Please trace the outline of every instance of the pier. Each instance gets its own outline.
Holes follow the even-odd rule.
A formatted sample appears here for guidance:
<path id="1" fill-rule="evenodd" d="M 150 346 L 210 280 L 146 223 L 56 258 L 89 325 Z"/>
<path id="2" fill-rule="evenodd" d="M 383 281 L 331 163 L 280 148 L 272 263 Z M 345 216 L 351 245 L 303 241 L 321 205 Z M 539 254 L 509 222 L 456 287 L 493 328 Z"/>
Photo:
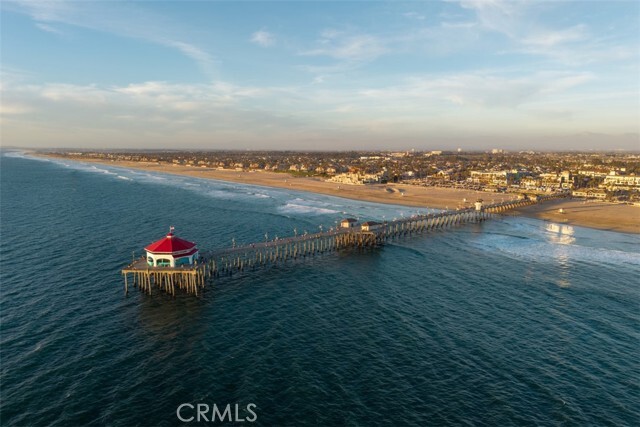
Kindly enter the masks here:
<path id="1" fill-rule="evenodd" d="M 149 266 L 146 257 L 139 258 L 122 270 L 127 294 L 130 285 L 151 295 L 153 288 L 174 296 L 177 289 L 196 296 L 202 292 L 206 284 L 221 276 L 258 268 L 325 253 L 350 248 L 374 247 L 394 239 L 423 234 L 435 230 L 471 223 L 477 223 L 517 208 L 534 204 L 561 197 L 565 195 L 554 195 L 510 201 L 487 205 L 478 202 L 475 207 L 445 211 L 433 214 L 418 215 L 380 223 L 370 221 L 359 225 L 322 232 L 281 238 L 273 241 L 256 243 L 213 251 L 201 252 L 199 258 L 192 264 L 177 266 Z"/>

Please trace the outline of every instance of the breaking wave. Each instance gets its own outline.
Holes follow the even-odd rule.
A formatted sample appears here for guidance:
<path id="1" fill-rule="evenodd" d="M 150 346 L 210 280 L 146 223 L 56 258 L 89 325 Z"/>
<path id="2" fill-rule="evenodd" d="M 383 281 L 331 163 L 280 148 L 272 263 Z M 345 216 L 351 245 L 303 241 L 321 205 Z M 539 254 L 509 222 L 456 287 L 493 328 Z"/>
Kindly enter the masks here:
<path id="1" fill-rule="evenodd" d="M 331 214 L 336 214 L 341 212 L 337 210 L 330 209 L 314 206 L 304 205 L 293 203 L 288 203 L 283 206 L 281 206 L 278 210 L 283 213 L 304 214 L 318 215 Z"/>

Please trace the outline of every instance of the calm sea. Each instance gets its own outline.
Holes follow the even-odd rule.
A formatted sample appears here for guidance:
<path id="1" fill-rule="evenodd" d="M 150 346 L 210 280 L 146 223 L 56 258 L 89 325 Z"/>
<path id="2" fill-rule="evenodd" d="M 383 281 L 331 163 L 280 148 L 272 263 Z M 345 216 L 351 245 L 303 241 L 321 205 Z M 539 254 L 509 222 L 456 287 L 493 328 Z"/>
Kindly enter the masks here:
<path id="1" fill-rule="evenodd" d="M 639 236 L 564 226 L 513 216 L 391 243 L 376 250 L 346 251 L 217 280 L 202 297 L 140 294 L 136 288 L 125 298 L 119 270 L 146 245 L 175 226 L 177 234 L 208 249 L 281 236 L 330 227 L 346 215 L 369 219 L 391 219 L 416 213 L 416 209 L 367 203 L 305 193 L 158 174 L 66 161 L 44 161 L 5 151 L 1 160 L 1 425 L 6 426 L 180 426 L 175 410 L 180 404 L 235 405 L 256 404 L 257 421 L 246 425 L 283 426 L 571 425 L 628 426 L 640 424 L 640 240 Z M 193 421 L 189 425 L 221 424 Z"/>

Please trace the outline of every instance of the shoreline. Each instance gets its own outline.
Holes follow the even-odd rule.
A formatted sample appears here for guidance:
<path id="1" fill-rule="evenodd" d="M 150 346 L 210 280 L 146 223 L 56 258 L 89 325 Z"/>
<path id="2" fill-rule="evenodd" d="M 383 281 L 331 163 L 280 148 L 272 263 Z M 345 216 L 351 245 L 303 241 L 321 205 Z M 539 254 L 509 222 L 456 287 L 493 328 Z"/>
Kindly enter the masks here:
<path id="1" fill-rule="evenodd" d="M 516 199 L 518 195 L 438 187 L 423 187 L 404 184 L 394 184 L 351 185 L 326 182 L 320 178 L 302 177 L 295 177 L 288 174 L 263 171 L 239 171 L 183 166 L 176 166 L 144 162 L 122 161 L 105 161 L 94 159 L 82 159 L 31 152 L 32 155 L 70 160 L 79 162 L 100 164 L 125 168 L 231 182 L 315 193 L 356 200 L 421 208 L 453 209 L 471 206 L 479 197 L 489 203 Z M 617 232 L 640 234 L 640 207 L 596 201 L 586 201 L 579 199 L 561 199 L 517 209 L 513 213 L 527 217 L 564 224 Z M 562 208 L 564 213 L 558 211 Z"/>
<path id="2" fill-rule="evenodd" d="M 600 201 L 579 199 L 559 199 L 521 208 L 513 209 L 514 213 L 527 217 L 560 224 L 572 225 L 607 231 L 635 234 L 640 234 L 640 207 L 631 205 L 609 203 Z M 563 209 L 562 214 L 559 209 Z"/>
<path id="3" fill-rule="evenodd" d="M 30 153 L 37 156 L 55 158 L 87 163 L 93 163 L 124 168 L 223 181 L 228 182 L 262 186 L 308 192 L 355 200 L 420 208 L 453 209 L 465 207 L 472 207 L 474 202 L 480 197 L 489 203 L 518 199 L 516 194 L 502 194 L 460 189 L 455 189 L 435 187 L 424 187 L 392 183 L 386 184 L 352 185 L 326 182 L 320 178 L 308 177 L 297 177 L 284 173 L 278 173 L 266 171 L 237 171 L 195 167 L 175 166 L 146 162 L 122 161 L 105 161 L 94 159 L 79 159 L 71 157 Z"/>

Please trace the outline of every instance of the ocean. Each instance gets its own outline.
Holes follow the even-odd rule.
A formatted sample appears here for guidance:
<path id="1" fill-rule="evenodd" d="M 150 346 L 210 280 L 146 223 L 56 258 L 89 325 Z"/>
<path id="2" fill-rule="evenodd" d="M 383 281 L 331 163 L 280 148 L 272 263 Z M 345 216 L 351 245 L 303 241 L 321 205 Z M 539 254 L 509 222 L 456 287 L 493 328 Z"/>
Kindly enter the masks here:
<path id="1" fill-rule="evenodd" d="M 201 297 L 142 294 L 135 288 L 125 297 L 120 271 L 147 244 L 162 237 L 172 225 L 180 237 L 197 242 L 202 250 L 264 240 L 331 227 L 345 216 L 377 220 L 387 220 L 428 210 L 362 202 L 287 190 L 212 181 L 59 160 L 36 159 L 22 153 L 5 151 L 0 158 L 0 277 L 1 425 L 6 426 L 154 426 L 235 424 L 196 418 L 199 403 L 210 420 L 213 407 L 238 409 L 244 425 L 279 426 L 573 425 L 628 426 L 640 424 L 640 237 L 509 216 L 392 242 L 376 249 L 343 251 L 214 280 Z"/>

